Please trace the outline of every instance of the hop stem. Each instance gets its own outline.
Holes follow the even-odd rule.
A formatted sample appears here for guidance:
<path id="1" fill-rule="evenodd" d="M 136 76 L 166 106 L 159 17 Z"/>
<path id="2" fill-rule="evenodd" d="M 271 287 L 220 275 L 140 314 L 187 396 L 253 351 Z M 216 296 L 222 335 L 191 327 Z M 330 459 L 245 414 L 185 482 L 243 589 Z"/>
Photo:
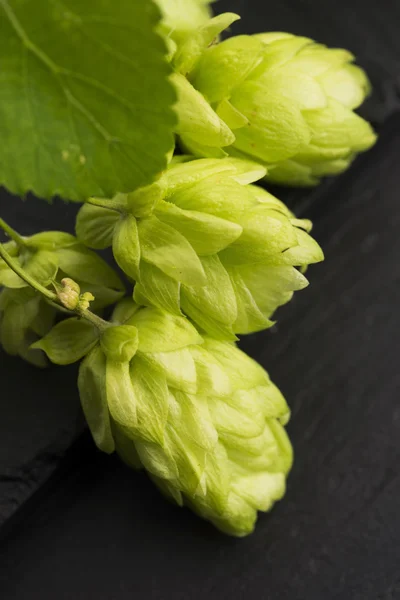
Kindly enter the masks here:
<path id="1" fill-rule="evenodd" d="M 106 328 L 110 327 L 110 323 L 106 321 L 94 313 L 87 309 L 83 309 L 79 307 L 77 307 L 74 312 L 80 317 L 83 318 L 91 323 L 101 332 L 105 330 Z"/>

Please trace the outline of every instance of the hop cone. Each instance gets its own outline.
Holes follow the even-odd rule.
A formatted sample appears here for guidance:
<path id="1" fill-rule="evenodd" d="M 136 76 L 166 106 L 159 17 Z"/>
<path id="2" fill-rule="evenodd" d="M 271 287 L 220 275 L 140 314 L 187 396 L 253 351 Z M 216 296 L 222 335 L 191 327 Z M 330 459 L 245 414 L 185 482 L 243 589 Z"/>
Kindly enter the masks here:
<path id="1" fill-rule="evenodd" d="M 24 238 L 24 247 L 20 249 L 14 241 L 4 245 L 9 254 L 24 268 L 25 272 L 43 286 L 47 287 L 57 280 L 59 281 L 66 277 L 73 277 L 82 293 L 90 290 L 97 295 L 91 307 L 96 310 L 116 302 L 123 294 L 123 286 L 117 275 L 101 258 L 81 244 L 74 236 L 63 232 L 51 231 Z M 42 295 L 36 292 L 0 259 L 0 287 L 4 288 L 0 293 L 0 344 L 7 353 L 19 356 L 38 366 L 46 366 L 43 353 L 30 349 L 31 344 L 50 330 L 59 311 L 46 301 Z"/>
<path id="2" fill-rule="evenodd" d="M 369 93 L 370 86 L 364 71 L 353 64 L 354 55 L 343 49 L 330 49 L 307 38 L 276 32 L 250 36 L 236 36 L 217 44 L 210 44 L 210 39 L 220 28 L 233 21 L 234 15 L 222 15 L 202 27 L 197 33 L 197 45 L 194 51 L 194 39 L 188 39 L 176 53 L 173 62 L 176 71 L 174 78 L 179 97 L 177 108 L 180 123 L 178 132 L 185 148 L 198 156 L 222 156 L 226 153 L 252 159 L 268 167 L 268 179 L 274 182 L 295 185 L 315 185 L 321 176 L 337 174 L 346 169 L 357 154 L 371 147 L 377 138 L 370 125 L 354 112 Z M 197 126 L 197 122 L 212 111 L 207 132 Z M 219 141 L 214 130 L 219 128 Z"/>
<path id="3" fill-rule="evenodd" d="M 175 316 L 155 308 L 139 308 L 131 302 L 123 302 L 116 310 L 114 317 L 125 323 L 107 329 L 103 334 L 99 345 L 93 348 L 81 364 L 79 378 L 79 388 L 83 408 L 94 438 L 100 449 L 110 453 L 115 449 L 128 464 L 136 468 L 144 467 L 162 491 L 180 505 L 186 505 L 225 532 L 237 536 L 244 536 L 253 530 L 258 510 L 266 511 L 284 494 L 286 475 L 292 463 L 292 450 L 283 426 L 288 421 L 289 413 L 285 400 L 261 367 L 232 344 L 201 337 L 195 328 L 183 317 Z"/>
<path id="4" fill-rule="evenodd" d="M 184 312 L 204 331 L 218 339 L 235 340 L 235 334 L 259 331 L 271 325 L 270 317 L 276 308 L 290 299 L 294 291 L 307 286 L 307 280 L 297 268 L 321 260 L 323 256 L 319 246 L 307 233 L 311 226 L 309 221 L 296 219 L 282 203 L 267 192 L 247 183 L 262 176 L 266 171 L 253 163 L 231 158 L 225 159 L 203 159 L 174 164 L 157 183 L 127 196 L 118 195 L 122 214 L 87 204 L 82 207 L 77 220 L 77 236 L 88 245 L 106 246 L 112 244 L 116 260 L 125 273 L 137 281 L 134 296 L 137 303 L 156 306 L 178 315 Z"/>

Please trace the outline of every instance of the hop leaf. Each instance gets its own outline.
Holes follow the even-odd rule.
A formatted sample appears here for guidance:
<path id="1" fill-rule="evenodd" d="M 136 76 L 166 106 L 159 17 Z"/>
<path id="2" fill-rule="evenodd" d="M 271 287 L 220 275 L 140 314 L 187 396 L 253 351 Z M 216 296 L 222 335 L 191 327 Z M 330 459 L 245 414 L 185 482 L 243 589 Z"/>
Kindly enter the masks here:
<path id="1" fill-rule="evenodd" d="M 3 144 L 0 150 L 0 183 L 15 193 L 23 195 L 30 191 L 48 199 L 56 195 L 79 202 L 91 195 L 102 196 L 148 184 L 166 167 L 167 157 L 173 146 L 173 130 L 176 120 L 173 110 L 175 95 L 169 76 L 166 45 L 155 30 L 160 24 L 160 12 L 151 0 L 135 2 L 124 0 L 117 3 L 107 0 L 97 3 L 72 1 L 60 3 L 54 0 L 39 4 L 26 0 L 15 2 L 1 0 L 0 5 L 0 24 L 2 76 L 0 111 L 0 123 Z"/>

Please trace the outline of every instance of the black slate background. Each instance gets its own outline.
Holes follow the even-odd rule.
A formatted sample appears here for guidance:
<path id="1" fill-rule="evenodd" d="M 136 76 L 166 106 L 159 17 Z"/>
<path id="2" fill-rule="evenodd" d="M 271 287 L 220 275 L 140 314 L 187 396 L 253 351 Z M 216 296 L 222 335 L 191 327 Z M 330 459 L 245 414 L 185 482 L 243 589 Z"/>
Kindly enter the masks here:
<path id="1" fill-rule="evenodd" d="M 279 195 L 315 221 L 314 234 L 325 250 L 326 262 L 309 270 L 311 286 L 279 313 L 279 325 L 272 331 L 245 338 L 241 345 L 268 369 L 292 406 L 293 415 L 289 430 L 297 455 L 285 499 L 269 514 L 261 516 L 255 533 L 242 541 L 226 538 L 188 512 L 165 503 L 144 475 L 132 473 L 114 458 L 97 453 L 84 429 L 74 380 L 75 368 L 39 371 L 0 353 L 0 532 L 0 598 L 7 600 L 124 600 L 129 598 L 186 600 L 231 598 L 279 600 L 391 600 L 400 598 L 400 313 L 400 169 L 400 126 L 399 101 L 400 79 L 400 2 L 387 0 L 367 6 L 361 1 L 284 0 L 278 3 L 219 1 L 215 9 L 241 12 L 243 19 L 233 31 L 288 30 L 353 50 L 374 81 L 375 93 L 364 110 L 379 128 L 380 140 L 373 150 L 359 158 L 350 171 L 312 191 L 278 190 Z M 30 197 L 26 203 L 0 193 L 0 214 L 24 234 L 47 228 L 71 228 L 76 207 L 57 202 L 50 207 Z"/>

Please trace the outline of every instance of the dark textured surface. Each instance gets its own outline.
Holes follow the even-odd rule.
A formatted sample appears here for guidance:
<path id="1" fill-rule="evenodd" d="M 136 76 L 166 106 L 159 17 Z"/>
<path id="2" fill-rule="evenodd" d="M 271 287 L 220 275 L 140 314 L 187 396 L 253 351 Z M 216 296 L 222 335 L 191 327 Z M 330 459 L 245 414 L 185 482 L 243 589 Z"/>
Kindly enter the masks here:
<path id="1" fill-rule="evenodd" d="M 4 525 L 0 559 L 0 598 L 7 600 L 124 600 L 130 598 L 189 600 L 231 598 L 281 600 L 394 600 L 400 598 L 400 321 L 400 210 L 399 197 L 400 115 L 390 116 L 397 107 L 396 84 L 399 80 L 400 46 L 397 36 L 399 3 L 387 0 L 369 8 L 357 0 L 332 3 L 292 0 L 276 4 L 253 1 L 219 2 L 218 9 L 236 10 L 244 15 L 239 30 L 286 29 L 316 37 L 333 45 L 347 46 L 357 53 L 363 66 L 373 65 L 376 91 L 369 108 L 375 122 L 380 124 L 380 141 L 372 151 L 358 159 L 349 172 L 313 191 L 280 191 L 281 198 L 300 200 L 301 211 L 315 221 L 314 234 L 325 250 L 326 262 L 309 270 L 311 286 L 280 312 L 276 330 L 246 338 L 241 345 L 263 364 L 286 395 L 294 413 L 288 428 L 297 454 L 286 497 L 270 514 L 261 516 L 255 533 L 244 541 L 224 537 L 186 511 L 172 507 L 159 496 L 145 476 L 132 473 L 112 457 L 99 454 L 84 434 L 65 452 L 82 428 L 73 374 L 61 368 L 42 373 L 0 354 L 2 387 L 0 429 L 0 517 L 9 515 L 35 490 L 35 495 Z M 0 213 L 25 234 L 44 227 L 70 227 L 75 208 L 57 204 L 51 209 L 38 202 L 9 204 L 3 194 Z M 54 472 L 45 487 L 40 485 Z"/>

